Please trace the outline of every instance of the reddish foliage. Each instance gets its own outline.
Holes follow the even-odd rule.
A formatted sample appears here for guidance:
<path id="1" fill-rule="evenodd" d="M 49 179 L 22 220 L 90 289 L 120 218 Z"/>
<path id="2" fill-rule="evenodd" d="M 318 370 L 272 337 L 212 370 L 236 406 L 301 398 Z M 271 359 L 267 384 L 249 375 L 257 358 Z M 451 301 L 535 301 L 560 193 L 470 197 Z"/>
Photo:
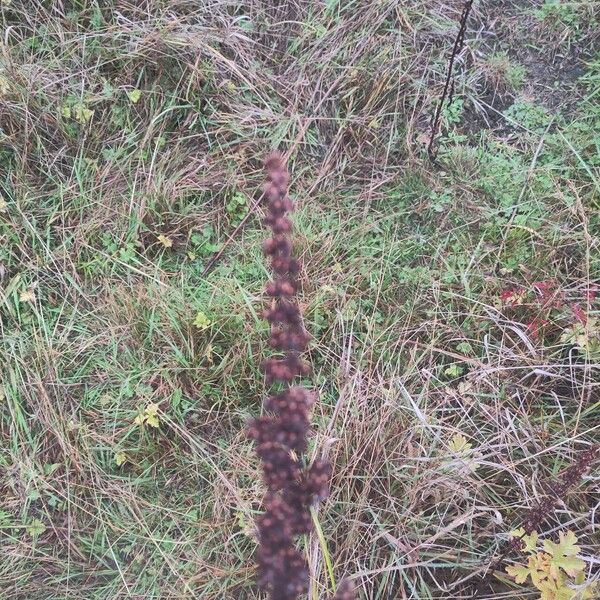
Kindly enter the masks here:
<path id="1" fill-rule="evenodd" d="M 562 308 L 566 305 L 566 300 L 564 291 L 560 289 L 556 281 L 551 279 L 533 282 L 532 285 L 538 299 L 538 310 Z M 525 292 L 521 291 L 515 287 L 510 287 L 502 290 L 500 294 L 500 298 L 503 304 L 515 306 L 521 305 Z M 538 315 L 530 319 L 527 323 L 527 327 L 532 338 L 537 342 L 540 338 L 541 330 L 548 325 L 548 320 Z M 577 321 L 583 325 L 586 325 L 588 319 L 585 311 L 578 302 L 573 302 L 567 305 Z M 592 302 L 596 299 L 597 287 L 593 285 L 585 291 L 585 298 L 588 302 Z"/>
<path id="2" fill-rule="evenodd" d="M 577 321 L 583 325 L 586 325 L 588 320 L 586 312 L 584 311 L 578 303 L 571 303 L 570 308 Z"/>
<path id="3" fill-rule="evenodd" d="M 595 285 L 590 285 L 588 289 L 586 290 L 585 295 L 585 300 L 590 303 L 594 302 L 596 300 L 598 292 L 598 287 Z"/>
<path id="4" fill-rule="evenodd" d="M 500 295 L 500 299 L 502 304 L 512 306 L 520 306 L 526 304 L 528 293 L 528 289 L 520 288 L 515 286 L 513 287 L 507 287 L 501 290 Z"/>
<path id="5" fill-rule="evenodd" d="M 538 281 L 533 283 L 532 285 L 540 299 L 540 304 L 542 308 L 560 308 L 564 303 L 564 292 L 558 288 L 556 280 L 546 280 L 544 281 Z"/>
<path id="6" fill-rule="evenodd" d="M 535 341 L 539 341 L 541 332 L 548 324 L 548 320 L 538 317 L 534 317 L 527 323 L 527 327 L 531 337 Z"/>
<path id="7" fill-rule="evenodd" d="M 514 305 L 520 303 L 521 296 L 521 292 L 516 288 L 506 288 L 501 291 L 500 295 L 500 299 L 503 304 Z"/>

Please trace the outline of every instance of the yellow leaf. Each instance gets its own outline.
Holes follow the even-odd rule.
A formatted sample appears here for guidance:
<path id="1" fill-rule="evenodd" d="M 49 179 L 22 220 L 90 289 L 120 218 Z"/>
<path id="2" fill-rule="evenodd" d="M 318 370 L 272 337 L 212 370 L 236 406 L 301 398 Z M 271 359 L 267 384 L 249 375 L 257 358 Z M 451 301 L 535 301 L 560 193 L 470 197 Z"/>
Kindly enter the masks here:
<path id="1" fill-rule="evenodd" d="M 576 545 L 577 539 L 575 535 L 571 530 L 566 533 L 560 532 L 560 538 L 558 544 L 550 540 L 544 540 L 544 549 L 555 559 L 561 559 L 569 557 L 575 557 L 580 551 L 580 547 Z"/>
<path id="2" fill-rule="evenodd" d="M 452 438 L 448 445 L 450 450 L 454 453 L 461 454 L 467 452 L 471 450 L 472 446 L 467 440 L 463 434 L 457 432 Z"/>
<path id="3" fill-rule="evenodd" d="M 161 234 L 159 235 L 158 236 L 158 241 L 166 248 L 170 248 L 174 245 L 173 244 L 172 240 L 168 237 Z"/>
<path id="4" fill-rule="evenodd" d="M 529 568 L 522 565 L 511 565 L 506 567 L 506 571 L 508 575 L 515 578 L 515 583 L 521 584 L 525 582 L 530 573 Z"/>
<path id="5" fill-rule="evenodd" d="M 6 212 L 7 208 L 7 203 L 3 197 L 1 195 L 0 197 L 0 213 L 2 213 Z"/>
<path id="6" fill-rule="evenodd" d="M 521 528 L 511 532 L 511 536 L 520 538 L 524 541 L 529 552 L 527 567 L 520 565 L 514 565 L 506 568 L 508 574 L 515 577 L 515 583 L 524 583 L 529 576 L 533 585 L 541 593 L 540 600 L 579 600 L 595 598 L 594 584 L 585 586 L 585 561 L 578 556 L 580 551 L 575 534 L 571 530 L 560 534 L 559 544 L 549 540 L 545 540 L 543 545 L 546 552 L 536 552 L 537 541 L 538 535 L 534 532 L 530 535 L 524 535 L 524 529 Z"/>
<path id="7" fill-rule="evenodd" d="M 83 125 L 89 122 L 93 116 L 94 111 L 90 109 L 82 103 L 80 103 L 72 107 L 72 114 L 76 121 Z"/>
<path id="8" fill-rule="evenodd" d="M 560 537 L 558 545 L 550 540 L 544 540 L 544 548 L 551 556 L 550 569 L 553 576 L 558 577 L 560 573 L 559 569 L 561 569 L 571 577 L 575 577 L 579 571 L 583 571 L 585 567 L 585 563 L 582 559 L 577 557 L 580 551 L 580 547 L 576 544 L 577 538 L 573 531 L 567 531 L 566 533 L 560 532 L 559 537 Z"/>
<path id="9" fill-rule="evenodd" d="M 524 544 L 524 548 L 526 551 L 535 552 L 537 549 L 538 535 L 535 531 L 528 535 L 523 536 L 522 540 Z"/>
<path id="10" fill-rule="evenodd" d="M 117 452 L 114 456 L 114 460 L 117 466 L 121 466 L 127 461 L 127 457 L 125 453 L 121 451 Z"/>
<path id="11" fill-rule="evenodd" d="M 515 530 L 510 533 L 511 537 L 520 538 L 524 545 L 524 550 L 528 552 L 536 552 L 537 548 L 538 536 L 537 532 L 533 531 L 532 533 L 528 535 L 523 528 L 520 528 Z"/>
<path id="12" fill-rule="evenodd" d="M 146 418 L 146 423 L 150 426 L 154 428 L 158 428 L 159 426 L 159 420 L 157 416 L 155 415 L 147 415 Z"/>
<path id="13" fill-rule="evenodd" d="M 158 428 L 160 424 L 158 414 L 159 406 L 155 403 L 149 403 L 145 408 L 143 412 L 137 415 L 133 422 L 137 425 L 148 425 L 154 428 Z"/>
<path id="14" fill-rule="evenodd" d="M 197 314 L 193 323 L 194 326 L 201 330 L 207 329 L 211 324 L 210 319 L 206 316 L 204 312 L 200 311 Z"/>
<path id="15" fill-rule="evenodd" d="M 212 344 L 209 343 L 206 348 L 204 355 L 208 363 L 212 364 L 213 362 L 213 348 Z"/>
<path id="16" fill-rule="evenodd" d="M 560 568 L 564 571 L 571 577 L 575 577 L 578 572 L 582 572 L 585 568 L 585 561 L 579 558 L 575 557 L 560 557 L 552 559 L 552 567 L 555 573 L 558 572 L 557 569 Z"/>
<path id="17" fill-rule="evenodd" d="M 148 416 L 154 416 L 158 415 L 159 405 L 155 403 L 151 403 L 146 406 L 145 410 L 145 414 Z"/>
<path id="18" fill-rule="evenodd" d="M 28 290 L 23 290 L 20 294 L 19 298 L 20 302 L 34 302 L 35 300 L 35 293 L 30 289 L 26 289 Z"/>
<path id="19" fill-rule="evenodd" d="M 141 96 L 141 92 L 140 90 L 136 88 L 128 92 L 127 93 L 129 100 L 134 104 L 135 104 L 140 100 Z"/>

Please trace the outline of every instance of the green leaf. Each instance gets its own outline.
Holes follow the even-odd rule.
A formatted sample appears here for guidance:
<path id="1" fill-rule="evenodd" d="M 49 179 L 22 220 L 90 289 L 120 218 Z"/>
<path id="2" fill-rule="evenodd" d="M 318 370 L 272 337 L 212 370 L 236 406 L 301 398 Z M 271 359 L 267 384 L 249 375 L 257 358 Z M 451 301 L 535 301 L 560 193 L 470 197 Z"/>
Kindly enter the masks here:
<path id="1" fill-rule="evenodd" d="M 46 525 L 42 521 L 38 519 L 34 519 L 27 527 L 28 534 L 35 538 L 44 533 L 46 529 Z"/>
<path id="2" fill-rule="evenodd" d="M 177 408 L 179 407 L 182 401 L 183 395 L 181 388 L 180 389 L 179 387 L 174 389 L 171 398 L 171 403 L 172 407 L 176 409 Z"/>
<path id="3" fill-rule="evenodd" d="M 464 370 L 460 365 L 456 364 L 452 364 L 444 370 L 444 374 L 449 377 L 455 378 L 458 377 L 463 374 Z"/>
<path id="4" fill-rule="evenodd" d="M 538 536 L 537 532 L 533 531 L 530 535 L 525 535 L 522 539 L 524 546 L 525 551 L 531 552 L 535 552 L 537 548 Z"/>
<path id="5" fill-rule="evenodd" d="M 35 501 L 41 498 L 41 494 L 38 490 L 34 489 L 29 492 L 27 496 L 30 501 Z"/>
<path id="6" fill-rule="evenodd" d="M 555 557 L 560 556 L 576 556 L 580 551 L 580 547 L 576 545 L 577 541 L 577 537 L 571 530 L 566 533 L 561 532 L 558 545 L 550 540 L 544 540 L 544 549 L 550 554 Z"/>
<path id="7" fill-rule="evenodd" d="M 558 568 L 560 568 L 564 571 L 571 577 L 575 577 L 578 572 L 582 572 L 585 568 L 585 561 L 579 558 L 575 557 L 560 557 L 552 559 L 552 564 Z"/>
<path id="8" fill-rule="evenodd" d="M 464 341 L 457 344 L 456 349 L 464 354 L 470 354 L 473 352 L 473 348 L 469 342 Z"/>

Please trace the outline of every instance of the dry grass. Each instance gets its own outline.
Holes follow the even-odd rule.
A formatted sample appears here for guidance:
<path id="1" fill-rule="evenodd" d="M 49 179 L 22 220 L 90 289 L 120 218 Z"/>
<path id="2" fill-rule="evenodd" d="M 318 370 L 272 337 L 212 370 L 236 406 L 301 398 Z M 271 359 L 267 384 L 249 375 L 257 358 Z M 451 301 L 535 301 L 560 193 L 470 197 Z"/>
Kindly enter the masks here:
<path id="1" fill-rule="evenodd" d="M 438 165 L 426 162 L 427 127 L 439 93 L 462 2 L 425 0 L 365 2 L 169 2 L 0 0 L 0 323 L 1 330 L 0 599 L 200 598 L 220 600 L 255 599 L 252 522 L 262 495 L 258 464 L 243 434 L 245 420 L 259 411 L 267 330 L 259 316 L 267 271 L 259 250 L 264 231 L 254 208 L 265 150 L 278 145 L 289 153 L 298 205 L 296 241 L 305 265 L 302 304 L 314 342 L 310 355 L 321 400 L 316 410 L 314 455 L 328 454 L 335 465 L 332 495 L 318 512 L 338 579 L 350 575 L 364 599 L 535 598 L 532 590 L 497 577 L 508 535 L 580 450 L 597 441 L 600 409 L 598 326 L 587 328 L 588 352 L 572 340 L 582 313 L 590 324 L 598 319 L 600 162 L 598 156 L 600 74 L 596 6 L 590 3 L 476 3 L 457 71 L 454 105 L 444 112 Z M 590 578 L 598 578 L 598 471 L 596 467 L 549 515 L 539 532 L 550 539 L 569 529 L 577 533 Z M 324 597 L 329 584 L 319 543 L 308 540 L 314 599 Z M 158 404 L 159 428 L 135 426 L 135 417 L 151 403 Z M 555 298 L 548 304 L 537 283 L 553 282 Z M 225 243 L 224 255 L 207 276 L 204 267 Z M 204 330 L 192 324 L 200 310 L 210 323 Z M 471 449 L 457 453 L 456 435 L 464 436 Z M 533 319 L 549 322 L 538 333 Z"/>

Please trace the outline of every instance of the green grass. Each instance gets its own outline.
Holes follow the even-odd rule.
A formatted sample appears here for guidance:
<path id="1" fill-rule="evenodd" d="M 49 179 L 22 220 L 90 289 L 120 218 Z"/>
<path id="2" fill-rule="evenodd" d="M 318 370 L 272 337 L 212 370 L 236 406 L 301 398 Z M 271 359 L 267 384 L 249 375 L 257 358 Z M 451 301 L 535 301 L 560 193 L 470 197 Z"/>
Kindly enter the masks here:
<path id="1" fill-rule="evenodd" d="M 216 3 L 150 1 L 144 9 L 120 0 L 63 2 L 0 0 L 0 365 L 0 599 L 201 598 L 219 600 L 259 598 L 252 558 L 256 543 L 252 524 L 263 493 L 257 461 L 243 431 L 247 418 L 258 413 L 265 390 L 259 364 L 267 353 L 262 290 L 269 276 L 259 245 L 266 235 L 256 203 L 262 181 L 261 157 L 274 145 L 289 150 L 295 200 L 295 246 L 303 261 L 301 304 L 313 342 L 309 357 L 320 399 L 314 415 L 313 455 L 329 454 L 334 466 L 331 496 L 313 515 L 319 527 L 305 545 L 313 578 L 312 599 L 323 598 L 343 576 L 352 576 L 365 600 L 530 597 L 532 591 L 487 572 L 544 488 L 598 435 L 600 235 L 600 61 L 592 29 L 599 10 L 589 3 L 524 2 L 504 13 L 486 3 L 476 4 L 468 37 L 470 52 L 456 70 L 455 102 L 444 111 L 437 164 L 426 161 L 427 125 L 438 98 L 456 25 L 456 11 L 429 0 L 369 3 Z M 597 468 L 560 503 L 539 534 L 554 539 L 569 528 L 576 533 L 589 567 L 588 580 L 597 579 L 594 487 Z M 556 48 L 568 56 L 575 44 L 582 53 L 569 76 L 553 85 L 537 66 Z M 158 427 L 136 425 L 135 419 L 151 404 L 158 404 Z M 472 449 L 461 457 L 450 449 L 455 435 L 464 435 Z M 554 300 L 545 302 L 540 281 L 551 285 Z M 223 258 L 206 274 L 206 266 L 220 249 Z M 477 36 L 480 26 L 498 37 Z M 206 327 L 193 325 L 200 311 Z"/>

